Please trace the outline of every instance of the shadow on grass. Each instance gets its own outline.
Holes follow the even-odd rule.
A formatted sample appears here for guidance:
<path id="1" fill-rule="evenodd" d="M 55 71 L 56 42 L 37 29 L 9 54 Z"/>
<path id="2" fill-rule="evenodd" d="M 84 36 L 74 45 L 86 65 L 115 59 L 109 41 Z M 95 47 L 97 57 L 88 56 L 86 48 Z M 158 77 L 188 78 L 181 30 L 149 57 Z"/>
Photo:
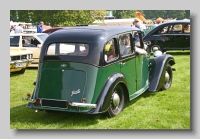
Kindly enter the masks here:
<path id="1" fill-rule="evenodd" d="M 145 92 L 139 96 L 130 101 L 125 103 L 124 108 L 124 109 L 132 105 L 142 98 L 145 98 L 156 95 L 156 93 L 159 93 L 157 92 L 153 92 L 147 91 Z"/>
<path id="2" fill-rule="evenodd" d="M 41 110 L 43 111 L 38 111 L 36 114 L 35 110 L 26 108 L 26 103 L 25 105 L 21 105 L 10 109 L 10 125 L 14 125 L 18 123 L 19 123 L 23 126 L 22 128 L 18 127 L 18 129 L 24 129 L 23 127 L 24 127 L 28 127 L 26 125 L 30 125 L 28 128 L 31 129 L 31 125 L 37 125 L 38 124 L 39 126 L 44 125 L 48 126 L 49 127 L 55 127 L 56 130 L 58 127 L 70 129 L 74 129 L 78 128 L 78 129 L 82 128 L 83 129 L 87 129 L 88 126 L 93 125 L 98 123 L 98 120 L 103 119 L 101 120 L 106 119 L 105 115 L 103 114 L 98 114 L 98 115 L 78 113 L 71 112 L 53 111 L 48 112 Z"/>
<path id="3" fill-rule="evenodd" d="M 167 51 L 166 54 L 174 55 L 178 56 L 178 55 L 182 56 L 183 55 L 190 55 L 190 51 Z"/>

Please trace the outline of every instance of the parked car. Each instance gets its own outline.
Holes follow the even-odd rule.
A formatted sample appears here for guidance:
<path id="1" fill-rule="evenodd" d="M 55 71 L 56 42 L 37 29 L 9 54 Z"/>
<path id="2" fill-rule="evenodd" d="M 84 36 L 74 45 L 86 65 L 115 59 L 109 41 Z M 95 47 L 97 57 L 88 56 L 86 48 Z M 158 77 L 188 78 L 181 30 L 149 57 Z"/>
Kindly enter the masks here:
<path id="1" fill-rule="evenodd" d="M 39 110 L 44 110 L 48 112 L 53 111 L 61 111 L 94 114 L 107 113 L 109 117 L 117 116 L 123 110 L 125 102 L 130 101 L 148 90 L 154 92 L 156 91 L 169 89 L 172 83 L 172 67 L 175 63 L 173 56 L 166 54 L 157 55 L 157 57 L 151 57 L 149 53 L 146 55 L 140 55 L 135 52 L 135 42 L 134 33 L 138 34 L 140 38 L 140 47 L 145 49 L 147 42 L 143 42 L 140 30 L 134 27 L 110 26 L 103 26 L 89 27 L 74 27 L 58 30 L 48 36 L 43 45 L 39 61 L 39 65 L 36 82 L 34 82 L 35 87 L 33 92 L 28 99 L 30 101 L 26 107 L 31 109 L 35 109 L 35 113 Z M 123 35 L 127 40 L 127 46 L 124 45 Z M 126 53 L 122 53 L 122 48 L 127 49 Z M 54 49 L 54 53 L 52 53 L 52 49 Z"/>
<path id="2" fill-rule="evenodd" d="M 10 48 L 17 50 L 29 50 L 33 52 L 33 57 L 34 61 L 27 67 L 36 67 L 38 66 L 40 51 L 43 43 L 48 36 L 48 34 L 44 33 L 28 33 L 26 34 L 22 33 L 18 33 L 16 34 L 10 34 Z"/>
<path id="3" fill-rule="evenodd" d="M 14 50 L 10 48 L 10 73 L 18 73 L 23 74 L 25 71 L 27 66 L 31 64 L 33 60 L 32 58 L 33 56 L 32 51 L 28 50 Z"/>
<path id="4" fill-rule="evenodd" d="M 169 21 L 161 24 L 156 27 L 157 28 L 152 29 L 149 33 L 144 36 L 143 40 L 146 41 L 151 41 L 151 49 L 152 51 L 154 47 L 156 47 L 163 52 L 171 50 L 190 50 L 190 20 L 172 20 L 174 21 Z"/>

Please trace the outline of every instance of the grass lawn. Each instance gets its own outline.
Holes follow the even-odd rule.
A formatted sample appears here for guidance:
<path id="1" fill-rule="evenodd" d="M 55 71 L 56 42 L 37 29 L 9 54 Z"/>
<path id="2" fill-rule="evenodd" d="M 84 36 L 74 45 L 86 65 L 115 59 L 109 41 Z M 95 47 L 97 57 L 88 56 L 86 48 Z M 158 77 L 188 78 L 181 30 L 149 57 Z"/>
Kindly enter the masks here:
<path id="1" fill-rule="evenodd" d="M 22 101 L 21 98 L 26 97 L 26 93 L 32 93 L 34 87 L 33 83 L 36 79 L 37 73 L 37 69 L 28 68 L 23 75 L 17 74 L 11 74 L 10 77 L 10 129 L 190 129 L 191 124 L 190 115 L 190 51 L 170 51 L 166 53 L 173 54 L 176 64 L 172 67 L 177 69 L 173 73 L 173 82 L 171 88 L 168 90 L 153 93 L 151 92 L 146 92 L 140 96 L 130 102 L 126 103 L 124 109 L 121 114 L 115 117 L 111 118 L 107 118 L 102 115 L 90 115 L 74 113 L 60 112 L 48 113 L 44 111 L 40 111 L 37 113 L 30 109 L 26 108 L 27 101 Z"/>

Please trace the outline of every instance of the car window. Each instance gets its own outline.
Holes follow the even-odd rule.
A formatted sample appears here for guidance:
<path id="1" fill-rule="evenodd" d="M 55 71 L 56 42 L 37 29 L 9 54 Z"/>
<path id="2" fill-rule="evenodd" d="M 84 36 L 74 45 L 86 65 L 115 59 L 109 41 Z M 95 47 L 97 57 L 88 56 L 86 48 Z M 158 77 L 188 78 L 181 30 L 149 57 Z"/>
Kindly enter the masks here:
<path id="1" fill-rule="evenodd" d="M 36 39 L 32 36 L 22 36 L 22 46 L 25 47 L 37 47 L 36 40 L 38 39 Z"/>
<path id="2" fill-rule="evenodd" d="M 39 38 L 44 42 L 49 35 L 47 34 L 43 34 L 41 35 L 37 35 L 38 39 Z"/>
<path id="3" fill-rule="evenodd" d="M 18 47 L 19 45 L 20 36 L 10 36 L 10 46 L 13 47 Z"/>
<path id="4" fill-rule="evenodd" d="M 118 58 L 117 47 L 116 43 L 116 39 L 110 39 L 106 44 L 104 48 L 104 53 L 103 51 L 104 55 L 104 59 L 106 62 L 110 62 L 117 59 Z"/>
<path id="5" fill-rule="evenodd" d="M 119 43 L 120 55 L 122 56 L 126 56 L 132 53 L 131 50 L 131 43 L 130 38 L 131 38 L 129 33 L 125 34 L 123 34 L 119 36 Z"/>
<path id="6" fill-rule="evenodd" d="M 190 33 L 190 24 L 185 24 L 184 27 L 184 33 Z"/>
<path id="7" fill-rule="evenodd" d="M 49 46 L 46 54 L 49 55 L 63 55 L 78 56 L 87 56 L 89 51 L 89 46 L 88 44 L 76 43 L 54 43 Z"/>

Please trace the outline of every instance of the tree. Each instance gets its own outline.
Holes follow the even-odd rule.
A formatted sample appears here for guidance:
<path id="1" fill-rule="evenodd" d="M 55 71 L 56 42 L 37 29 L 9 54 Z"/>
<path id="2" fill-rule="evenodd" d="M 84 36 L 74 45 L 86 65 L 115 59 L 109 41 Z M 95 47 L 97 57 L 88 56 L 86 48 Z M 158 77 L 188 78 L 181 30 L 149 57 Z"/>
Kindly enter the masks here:
<path id="1" fill-rule="evenodd" d="M 25 22 L 29 22 L 31 16 L 32 23 L 38 23 L 41 21 L 48 25 L 50 23 L 51 26 L 74 26 L 77 24 L 90 24 L 96 19 L 98 19 L 103 20 L 103 19 L 107 12 L 106 10 L 17 10 L 19 18 L 17 20 L 16 14 L 16 10 L 11 10 L 10 12 L 10 16 L 16 21 Z M 96 15 L 98 16 L 94 16 L 94 12 Z"/>
<path id="2" fill-rule="evenodd" d="M 166 11 L 164 10 L 145 10 L 143 11 L 145 15 L 146 20 L 147 19 L 155 19 L 159 17 L 164 18 L 166 18 Z"/>
<path id="3" fill-rule="evenodd" d="M 185 18 L 185 14 L 186 14 L 185 10 L 167 10 L 167 15 L 171 18 L 184 19 Z"/>
<path id="4" fill-rule="evenodd" d="M 136 10 L 113 10 L 113 15 L 114 15 L 116 19 L 130 18 L 134 18 L 138 15 L 136 15 Z"/>

